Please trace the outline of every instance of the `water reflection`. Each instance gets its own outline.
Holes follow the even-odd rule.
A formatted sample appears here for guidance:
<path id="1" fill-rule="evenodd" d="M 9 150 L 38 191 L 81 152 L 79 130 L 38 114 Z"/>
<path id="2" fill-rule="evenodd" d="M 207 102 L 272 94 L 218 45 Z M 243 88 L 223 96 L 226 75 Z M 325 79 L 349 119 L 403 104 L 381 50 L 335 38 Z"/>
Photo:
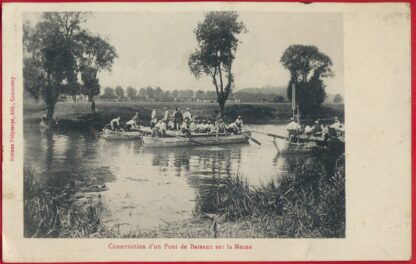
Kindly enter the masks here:
<path id="1" fill-rule="evenodd" d="M 172 148 L 148 149 L 135 142 L 123 141 L 107 141 L 88 133 L 47 130 L 38 130 L 28 127 L 25 131 L 25 165 L 29 165 L 39 173 L 45 186 L 59 188 L 68 184 L 83 185 L 90 191 L 92 186 L 106 186 L 100 192 L 100 202 L 104 209 L 102 215 L 104 223 L 111 224 L 119 224 L 134 228 L 152 227 L 191 217 L 197 201 L 217 189 L 220 179 L 238 175 L 244 178 L 252 185 L 257 185 L 283 177 L 290 167 L 299 164 L 310 164 L 319 162 L 316 157 L 295 155 L 287 156 L 276 155 L 276 151 L 269 137 L 257 137 L 264 144 L 260 147 L 256 145 L 237 145 L 206 147 Z M 255 126 L 256 130 L 281 130 L 281 127 Z"/>

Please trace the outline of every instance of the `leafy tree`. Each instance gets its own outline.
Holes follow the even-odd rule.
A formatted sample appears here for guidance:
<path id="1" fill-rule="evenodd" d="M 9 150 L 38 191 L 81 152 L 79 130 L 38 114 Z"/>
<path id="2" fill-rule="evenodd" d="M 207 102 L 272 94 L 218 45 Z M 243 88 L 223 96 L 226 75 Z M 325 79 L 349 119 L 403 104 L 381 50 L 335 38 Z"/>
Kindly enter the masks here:
<path id="1" fill-rule="evenodd" d="M 336 103 L 342 103 L 343 102 L 343 98 L 340 94 L 336 94 L 333 99 L 333 102 Z"/>
<path id="2" fill-rule="evenodd" d="M 115 89 L 115 94 L 121 101 L 124 97 L 124 90 L 121 86 L 117 86 Z"/>
<path id="3" fill-rule="evenodd" d="M 153 97 L 155 100 L 156 101 L 160 101 L 163 95 L 163 92 L 161 88 L 160 87 L 156 87 L 153 92 Z"/>
<path id="4" fill-rule="evenodd" d="M 146 99 L 149 100 L 153 100 L 154 98 L 154 94 L 155 96 L 154 90 L 153 88 L 149 86 L 150 87 L 146 87 Z"/>
<path id="5" fill-rule="evenodd" d="M 287 93 L 289 100 L 291 100 L 293 83 L 296 88 L 296 97 L 299 108 L 301 114 L 312 114 L 320 107 L 326 96 L 325 89 L 325 85 L 322 79 L 333 76 L 333 73 L 331 69 L 332 63 L 331 58 L 319 51 L 317 47 L 313 46 L 296 45 L 292 45 L 287 48 L 280 60 L 284 67 L 290 71 L 291 77 L 288 87 Z"/>
<path id="6" fill-rule="evenodd" d="M 110 87 L 106 87 L 104 90 L 104 94 L 101 96 L 104 98 L 111 99 L 115 98 L 115 93 L 114 89 Z"/>
<path id="7" fill-rule="evenodd" d="M 134 100 L 135 99 L 137 94 L 137 90 L 134 88 L 130 86 L 126 88 L 127 97 L 128 97 L 132 100 Z"/>
<path id="8" fill-rule="evenodd" d="M 145 101 L 146 99 L 146 89 L 144 88 L 140 88 L 139 91 L 139 96 L 141 100 Z"/>
<path id="9" fill-rule="evenodd" d="M 91 102 L 94 96 L 100 94 L 100 89 L 99 82 L 97 78 L 97 74 L 102 70 L 111 71 L 112 65 L 114 61 L 117 57 L 117 54 L 114 47 L 113 47 L 99 36 L 91 36 L 85 32 L 80 33 L 76 39 L 79 43 L 80 48 L 80 65 L 81 77 L 83 82 L 83 86 L 80 93 L 87 95 L 90 102 Z"/>
<path id="10" fill-rule="evenodd" d="M 85 37 L 90 35 L 82 29 L 82 25 L 87 19 L 87 13 L 79 12 L 46 12 L 42 14 L 41 21 L 33 27 L 28 24 L 24 24 L 23 44 L 24 42 L 24 86 L 35 99 L 41 96 L 46 104 L 46 118 L 49 123 L 53 118 L 56 103 L 62 95 L 70 95 L 75 99 L 76 95 L 80 94 L 82 87 L 79 82 L 78 77 L 81 72 L 81 78 L 86 81 L 84 84 L 90 85 L 92 91 L 96 91 L 98 85 L 99 90 L 98 80 L 91 78 L 90 68 L 82 68 L 87 64 L 83 63 L 86 45 L 85 41 Z"/>
<path id="11" fill-rule="evenodd" d="M 274 97 L 273 100 L 274 103 L 279 103 L 284 102 L 284 97 L 280 95 L 278 95 Z"/>
<path id="12" fill-rule="evenodd" d="M 197 100 L 204 100 L 205 96 L 205 92 L 201 90 L 198 90 L 197 92 L 196 90 L 195 97 Z"/>
<path id="13" fill-rule="evenodd" d="M 232 89 L 233 82 L 232 65 L 237 50 L 238 42 L 237 35 L 246 31 L 245 25 L 237 20 L 239 15 L 235 12 L 209 12 L 206 16 L 203 22 L 200 22 L 194 32 L 198 43 L 198 47 L 194 53 L 190 55 L 188 65 L 193 75 L 198 79 L 203 73 L 211 77 L 216 90 L 217 100 L 222 114 L 224 111 L 225 104 Z"/>

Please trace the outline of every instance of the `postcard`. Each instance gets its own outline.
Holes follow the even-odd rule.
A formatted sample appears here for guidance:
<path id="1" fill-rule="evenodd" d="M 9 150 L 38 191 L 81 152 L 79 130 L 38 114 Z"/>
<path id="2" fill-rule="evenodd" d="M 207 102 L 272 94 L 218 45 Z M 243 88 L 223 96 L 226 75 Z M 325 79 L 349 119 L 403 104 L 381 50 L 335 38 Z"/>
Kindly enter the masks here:
<path id="1" fill-rule="evenodd" d="M 7 3 L 3 5 L 3 117 L 3 216 L 3 258 L 7 262 L 226 261 L 383 260 L 408 260 L 411 255 L 411 136 L 410 5 L 403 3 L 313 3 L 195 2 L 139 3 Z"/>

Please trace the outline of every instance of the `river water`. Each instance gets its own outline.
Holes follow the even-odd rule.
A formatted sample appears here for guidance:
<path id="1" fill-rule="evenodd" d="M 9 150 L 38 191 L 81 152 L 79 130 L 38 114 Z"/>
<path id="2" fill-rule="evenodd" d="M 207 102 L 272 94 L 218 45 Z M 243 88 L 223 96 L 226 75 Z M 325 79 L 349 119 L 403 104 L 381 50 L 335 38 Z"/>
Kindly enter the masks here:
<path id="1" fill-rule="evenodd" d="M 116 225 L 127 230 L 137 228 L 152 228 L 168 223 L 191 218 L 202 194 L 213 191 L 219 179 L 239 175 L 255 186 L 284 176 L 290 166 L 296 163 L 317 162 L 313 157 L 303 156 L 288 156 L 278 155 L 270 137 L 258 134 L 252 135 L 263 144 L 259 146 L 252 142 L 248 144 L 200 147 L 148 149 L 133 141 L 108 141 L 92 133 L 73 131 L 60 131 L 30 127 L 26 127 L 24 133 L 24 163 L 36 171 L 40 181 L 46 186 L 58 189 L 70 185 L 79 187 L 80 192 L 76 198 L 82 204 L 94 203 L 99 206 L 102 221 L 108 225 Z M 285 135 L 285 127 L 281 125 L 254 125 L 248 127 L 254 130 Z"/>

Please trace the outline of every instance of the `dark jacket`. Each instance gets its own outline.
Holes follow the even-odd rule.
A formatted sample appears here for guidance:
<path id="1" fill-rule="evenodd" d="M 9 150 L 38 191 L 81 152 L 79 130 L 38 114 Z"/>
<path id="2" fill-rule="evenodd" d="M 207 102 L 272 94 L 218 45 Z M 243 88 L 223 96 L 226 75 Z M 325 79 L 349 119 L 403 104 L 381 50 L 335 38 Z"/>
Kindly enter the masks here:
<path id="1" fill-rule="evenodd" d="M 175 122 L 183 122 L 183 115 L 181 111 L 176 111 L 174 116 Z"/>

